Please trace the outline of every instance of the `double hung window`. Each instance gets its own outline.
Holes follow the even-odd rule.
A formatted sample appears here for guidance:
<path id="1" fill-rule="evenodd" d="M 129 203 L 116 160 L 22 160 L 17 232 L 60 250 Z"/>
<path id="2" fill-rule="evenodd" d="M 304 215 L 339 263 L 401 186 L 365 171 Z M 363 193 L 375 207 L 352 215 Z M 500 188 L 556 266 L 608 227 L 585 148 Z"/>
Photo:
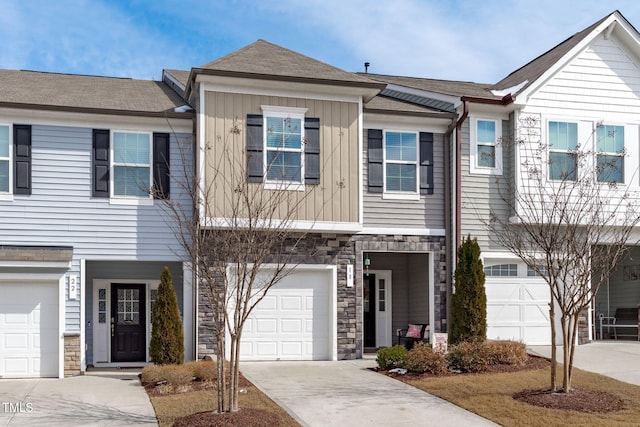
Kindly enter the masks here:
<path id="1" fill-rule="evenodd" d="M 549 166 L 549 179 L 559 181 L 576 181 L 577 172 L 578 124 L 574 123 L 552 121 L 548 121 L 548 128 Z"/>
<path id="2" fill-rule="evenodd" d="M 385 134 L 385 142 L 384 146 L 385 154 L 385 192 L 399 192 L 418 193 L 418 133 L 398 132 L 387 131 Z"/>
<path id="3" fill-rule="evenodd" d="M 265 158 L 266 164 L 266 182 L 285 182 L 302 184 L 303 168 L 304 115 L 287 114 L 272 114 L 265 115 L 265 128 L 266 154 Z"/>
<path id="4" fill-rule="evenodd" d="M 150 198 L 151 168 L 151 133 L 120 132 L 116 131 L 113 135 L 113 197 L 138 198 Z"/>
<path id="5" fill-rule="evenodd" d="M 0 193 L 10 193 L 10 181 L 11 183 L 10 174 L 11 169 L 10 166 L 11 162 L 10 153 L 10 127 L 6 125 L 2 125 L 0 128 Z"/>
<path id="6" fill-rule="evenodd" d="M 624 126 L 603 125 L 597 126 L 596 135 L 597 163 L 596 167 L 598 182 L 613 183 L 624 183 Z"/>

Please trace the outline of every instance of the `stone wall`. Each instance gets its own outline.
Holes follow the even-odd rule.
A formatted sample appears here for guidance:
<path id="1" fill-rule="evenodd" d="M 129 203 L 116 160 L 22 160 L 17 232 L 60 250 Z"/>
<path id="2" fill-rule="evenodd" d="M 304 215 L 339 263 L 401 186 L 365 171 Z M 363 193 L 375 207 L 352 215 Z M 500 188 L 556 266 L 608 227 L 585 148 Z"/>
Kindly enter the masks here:
<path id="1" fill-rule="evenodd" d="M 81 373 L 81 356 L 80 335 L 77 333 L 64 334 L 64 377 L 80 375 Z"/>
<path id="2" fill-rule="evenodd" d="M 431 253 L 434 258 L 434 268 L 433 277 L 435 296 L 435 319 L 434 332 L 446 331 L 446 314 L 447 298 L 445 237 L 435 236 L 371 235 L 311 234 L 300 241 L 287 246 L 285 250 L 291 254 L 290 264 L 317 264 L 337 266 L 337 356 L 339 360 L 361 358 L 363 350 L 363 317 L 362 298 L 363 252 L 376 252 Z M 215 326 L 212 320 L 213 314 L 210 303 L 203 292 L 199 292 L 198 333 L 198 358 L 215 354 Z M 347 287 L 347 268 L 349 264 L 354 265 L 354 287 Z"/>

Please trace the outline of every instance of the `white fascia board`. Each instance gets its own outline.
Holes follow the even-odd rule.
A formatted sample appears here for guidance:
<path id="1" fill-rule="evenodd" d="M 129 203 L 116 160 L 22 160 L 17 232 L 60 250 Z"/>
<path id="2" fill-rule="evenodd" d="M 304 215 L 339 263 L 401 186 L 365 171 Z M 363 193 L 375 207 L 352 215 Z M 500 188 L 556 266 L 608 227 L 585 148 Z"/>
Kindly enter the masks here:
<path id="1" fill-rule="evenodd" d="M 116 128 L 124 130 L 137 130 L 144 129 L 172 133 L 193 133 L 193 122 L 191 118 L 186 119 L 136 116 L 70 112 L 28 109 L 0 108 L 0 115 L 4 121 L 10 121 L 14 123 L 29 123 L 33 125 L 40 125 L 63 126 L 82 128 Z"/>
<path id="2" fill-rule="evenodd" d="M 205 91 L 239 94 L 286 97 L 293 98 L 358 103 L 361 98 L 365 89 L 359 88 L 351 88 L 347 86 L 339 86 L 292 82 L 251 79 L 230 77 L 208 76 L 198 75 L 196 80 Z M 211 77 L 215 77 L 215 79 L 208 79 Z"/>
<path id="3" fill-rule="evenodd" d="M 183 91 L 185 90 L 185 86 L 171 75 L 171 74 L 166 72 L 166 70 L 163 70 L 163 81 L 165 78 L 169 80 Z"/>
<path id="4" fill-rule="evenodd" d="M 283 225 L 281 220 L 275 220 L 264 221 L 264 224 L 254 223 L 253 227 L 257 229 L 262 229 L 266 231 L 270 229 L 284 229 L 294 231 L 340 233 L 359 233 L 362 229 L 362 224 L 354 222 L 343 222 L 311 221 L 305 220 L 287 221 L 287 225 Z M 246 218 L 239 218 L 235 219 L 227 218 L 221 218 L 201 217 L 202 219 L 200 223 L 201 227 L 207 229 L 241 229 L 245 227 L 245 224 L 249 224 L 250 219 Z M 231 221 L 235 222 L 235 225 L 230 225 Z M 250 221 L 256 222 L 254 219 Z"/>
<path id="5" fill-rule="evenodd" d="M 534 93 L 568 64 L 568 62 L 572 59 L 595 39 L 599 35 L 605 31 L 612 24 L 619 26 L 622 22 L 618 19 L 617 14 L 612 14 L 609 18 L 604 21 L 579 43 L 575 46 L 545 72 L 535 81 L 521 93 L 514 96 L 514 103 L 517 105 L 525 105 L 533 93 Z"/>
<path id="6" fill-rule="evenodd" d="M 426 236 L 445 236 L 446 234 L 445 229 L 414 228 L 403 228 L 381 227 L 363 227 L 361 231 L 357 234 L 370 235 L 393 235 Z"/>
<path id="7" fill-rule="evenodd" d="M 462 102 L 461 97 L 457 96 L 443 94 L 435 92 L 418 89 L 395 84 L 387 84 L 387 90 L 393 90 L 404 93 L 423 97 L 441 101 L 453 104 L 456 109 Z"/>
<path id="8" fill-rule="evenodd" d="M 377 114 L 368 111 L 364 116 L 364 128 L 371 129 L 392 129 L 404 131 L 417 131 L 439 133 L 445 133 L 452 122 L 451 118 L 442 119 L 426 117 L 419 117 L 407 115 Z"/>

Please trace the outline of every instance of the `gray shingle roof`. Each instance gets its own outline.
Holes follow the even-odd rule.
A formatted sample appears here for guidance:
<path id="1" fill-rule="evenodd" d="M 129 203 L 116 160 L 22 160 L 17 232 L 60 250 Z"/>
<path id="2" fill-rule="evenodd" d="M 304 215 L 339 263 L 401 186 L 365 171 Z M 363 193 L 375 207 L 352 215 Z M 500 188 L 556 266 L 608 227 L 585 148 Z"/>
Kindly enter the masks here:
<path id="1" fill-rule="evenodd" d="M 0 105 L 7 106 L 75 111 L 93 111 L 105 113 L 151 116 L 188 117 L 183 113 L 175 113 L 173 109 L 184 105 L 185 101 L 165 83 L 156 81 L 80 75 L 61 74 L 30 71 L 0 70 Z"/>
<path id="2" fill-rule="evenodd" d="M 185 87 L 186 87 L 190 73 L 190 71 L 188 70 L 165 69 L 164 69 L 164 72 L 170 75 L 181 84 Z"/>
<path id="3" fill-rule="evenodd" d="M 197 72 L 221 75 L 233 75 L 271 79 L 299 81 L 315 81 L 319 83 L 361 87 L 380 88 L 380 84 L 363 76 L 346 71 L 293 51 L 263 40 L 259 40 L 247 46 L 218 59 L 195 68 Z"/>
<path id="4" fill-rule="evenodd" d="M 444 112 L 440 110 L 419 105 L 410 102 L 406 102 L 390 97 L 382 95 L 378 95 L 364 105 L 364 109 L 366 112 L 377 113 L 399 113 L 420 116 L 425 116 L 434 117 L 441 116 L 444 118 L 450 118 L 456 115 L 454 114 Z"/>
<path id="5" fill-rule="evenodd" d="M 500 99 L 500 97 L 495 96 L 490 92 L 491 84 L 432 79 L 415 77 L 396 76 L 367 73 L 366 76 L 371 79 L 389 84 L 397 85 L 425 91 L 458 97 L 466 96 L 469 97 L 478 97 L 494 99 Z"/>

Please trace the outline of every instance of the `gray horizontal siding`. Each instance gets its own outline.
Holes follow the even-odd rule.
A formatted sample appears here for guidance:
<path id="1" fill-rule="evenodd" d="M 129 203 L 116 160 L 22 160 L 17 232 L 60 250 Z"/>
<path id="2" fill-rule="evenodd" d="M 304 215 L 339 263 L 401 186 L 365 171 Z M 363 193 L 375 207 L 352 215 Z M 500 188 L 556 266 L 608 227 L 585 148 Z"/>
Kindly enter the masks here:
<path id="1" fill-rule="evenodd" d="M 155 200 L 152 206 L 110 204 L 109 198 L 91 198 L 91 183 L 92 128 L 32 125 L 32 195 L 15 195 L 12 201 L 0 201 L 0 242 L 7 245 L 43 245 L 72 246 L 74 250 L 72 266 L 68 274 L 80 274 L 80 259 L 95 260 L 148 261 L 178 261 L 182 252 L 171 230 L 167 225 L 168 218 L 162 207 L 162 201 Z M 174 177 L 184 176 L 185 170 L 181 162 L 182 158 L 190 159 L 190 154 L 183 155 L 176 142 L 178 137 L 185 149 L 190 149 L 191 134 L 172 134 L 170 155 L 171 173 Z M 71 301 L 67 298 L 65 315 L 67 332 L 80 331 L 80 300 Z M 189 199 L 181 190 L 180 185 L 172 178 L 171 187 L 171 197 L 173 201 L 179 200 L 183 206 L 190 206 Z"/>
<path id="2" fill-rule="evenodd" d="M 444 158 L 444 134 L 434 134 L 434 194 L 420 196 L 420 200 L 397 200 L 383 199 L 382 193 L 369 193 L 368 188 L 368 156 L 367 129 L 364 130 L 363 159 L 364 164 L 363 171 L 363 221 L 365 227 L 436 229 L 445 229 L 445 193 Z"/>
<path id="3" fill-rule="evenodd" d="M 462 207 L 461 212 L 461 229 L 462 237 L 470 236 L 477 239 L 482 250 L 504 251 L 505 249 L 491 238 L 485 224 L 489 220 L 491 210 L 505 219 L 509 217 L 509 210 L 503 198 L 507 196 L 509 189 L 513 167 L 513 149 L 511 140 L 512 130 L 511 121 L 502 120 L 502 134 L 503 176 L 475 174 L 470 174 L 470 119 L 466 119 L 462 127 L 462 142 L 461 173 L 462 177 L 461 196 Z"/>

